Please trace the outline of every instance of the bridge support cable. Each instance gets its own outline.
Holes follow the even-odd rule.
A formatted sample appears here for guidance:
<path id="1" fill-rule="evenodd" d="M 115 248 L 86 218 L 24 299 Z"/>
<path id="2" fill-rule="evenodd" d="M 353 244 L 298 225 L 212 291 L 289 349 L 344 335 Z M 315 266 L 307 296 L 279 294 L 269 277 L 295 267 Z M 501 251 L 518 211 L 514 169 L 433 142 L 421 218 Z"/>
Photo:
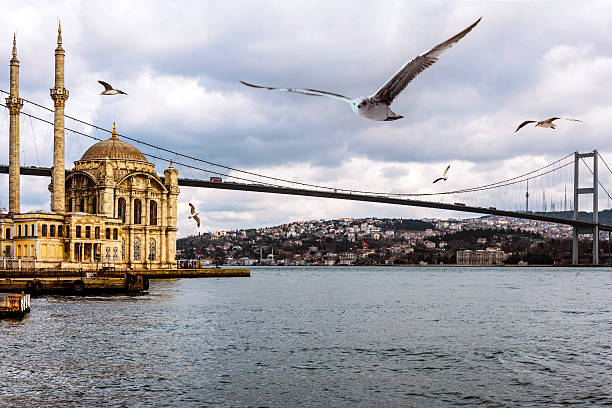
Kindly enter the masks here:
<path id="1" fill-rule="evenodd" d="M 386 193 L 334 187 L 305 183 L 268 176 L 223 165 L 180 153 L 166 148 L 121 135 L 124 138 L 154 149 L 155 154 L 142 152 L 150 158 L 176 164 L 186 169 L 201 172 L 217 175 L 241 182 L 251 183 L 266 188 L 300 190 L 277 183 L 285 183 L 291 186 L 309 187 L 315 191 L 321 191 L 329 193 L 335 196 L 329 198 L 342 198 L 335 195 L 348 195 L 374 196 L 380 198 L 404 200 L 410 203 L 412 198 L 426 199 L 425 198 L 440 200 L 445 197 L 452 200 L 473 197 L 477 200 L 478 206 L 473 208 L 481 208 L 492 201 L 490 191 L 496 189 L 496 197 L 501 196 L 500 202 L 504 203 L 504 206 L 510 208 L 512 196 L 519 197 L 522 193 L 521 185 L 531 180 L 543 186 L 543 177 L 552 173 L 551 178 L 558 177 L 558 170 L 571 167 L 572 161 L 564 162 L 574 154 L 571 154 L 537 169 L 518 176 L 492 183 L 458 190 L 435 193 Z M 100 131 L 107 132 L 111 131 L 73 117 L 66 115 L 66 117 L 94 130 L 96 134 Z M 162 152 L 167 153 L 174 157 L 192 160 L 198 163 L 206 163 L 206 167 L 185 163 L 161 156 Z M 77 130 L 66 128 L 68 132 L 99 141 L 100 138 Z M 28 113 L 26 115 L 51 125 L 54 123 Z M 53 110 L 25 99 L 25 101 L 53 113 Z M 554 191 L 551 190 L 548 196 L 552 206 Z M 542 199 L 542 207 L 546 207 L 546 199 Z M 523 205 L 519 204 L 515 206 L 518 210 Z M 246 174 L 246 178 L 235 174 Z M 576 199 L 573 207 L 577 207 Z M 433 201 L 434 206 L 439 204 Z"/>
<path id="2" fill-rule="evenodd" d="M 258 184 L 262 184 L 271 186 L 282 187 L 282 186 L 269 183 L 262 183 L 254 180 L 209 170 L 195 166 L 184 163 L 179 162 L 169 159 L 162 157 L 157 156 L 149 153 L 143 153 L 147 156 L 152 158 L 157 159 L 170 163 L 178 164 L 187 168 L 208 172 L 219 176 L 231 178 L 242 181 L 250 182 Z M 98 141 L 102 141 L 103 139 L 69 128 L 65 128 L 66 131 L 92 139 Z M 25 115 L 49 124 L 53 124 L 53 122 L 47 120 L 21 111 L 21 114 Z M 0 102 L 0 106 L 7 106 L 1 103 Z"/>
<path id="3" fill-rule="evenodd" d="M 486 184 L 482 186 L 438 193 L 413 193 L 407 194 L 403 193 L 383 194 L 387 197 L 391 196 L 403 199 L 408 197 L 429 198 L 435 198 L 439 199 L 446 196 L 451 199 L 454 197 L 462 197 L 467 198 L 475 193 L 505 187 L 505 190 L 511 190 L 506 186 L 513 186 L 527 180 L 543 177 L 548 174 L 553 173 L 571 164 L 571 162 L 552 167 L 572 155 L 567 156 L 539 168 L 518 176 L 508 179 L 493 183 Z M 281 188 L 284 186 L 273 183 L 266 182 L 219 172 L 211 169 L 179 162 L 179 160 L 173 160 L 151 154 L 145 153 L 148 157 L 169 162 L 175 163 L 186 168 L 213 174 L 241 181 Z M 351 194 L 360 193 L 380 196 L 380 193 L 365 191 L 359 191 L 354 188 L 349 190 L 337 188 L 333 188 L 334 192 L 342 192 Z M 91 139 L 99 141 L 100 138 L 70 128 L 65 129 L 70 133 L 84 136 Z M 477 206 L 481 207 L 490 201 L 490 194 L 485 198 L 476 194 Z M 293 184 L 313 186 L 320 189 L 330 191 L 331 187 L 301 183 L 296 182 L 292 180 L 287 182 Z M 29 113 L 25 114 L 48 124 L 52 124 L 53 122 L 35 116 Z M 89 124 L 97 133 L 99 129 L 106 131 L 106 130 Z M 270 179 L 270 176 L 264 176 L 251 172 L 248 174 L 255 174 L 260 177 Z M 172 153 L 178 158 L 180 154 L 176 152 Z M 160 150 L 166 151 L 167 149 L 161 148 Z M 283 180 L 281 179 L 271 178 L 277 180 Z M 466 200 L 458 199 L 462 201 L 470 201 Z"/>
<path id="4" fill-rule="evenodd" d="M 409 197 L 417 197 L 422 198 L 426 197 L 437 198 L 447 195 L 452 194 L 452 195 L 487 190 L 504 186 L 516 184 L 532 178 L 540 177 L 558 170 L 570 164 L 569 163 L 548 169 L 555 165 L 570 157 L 571 155 L 566 156 L 549 164 L 519 176 L 493 183 L 486 184 L 481 186 L 452 191 L 437 193 L 395 193 L 391 194 L 385 193 L 344 189 L 298 182 L 266 176 L 252 172 L 248 172 L 240 170 L 195 158 L 144 142 L 137 141 L 148 146 L 154 147 L 159 150 L 169 152 L 177 156 L 185 157 L 229 169 L 263 178 L 267 180 L 276 180 L 294 185 L 300 185 L 330 191 L 365 194 L 394 196 L 402 198 Z M 283 186 L 275 183 L 264 182 L 221 172 L 188 164 L 151 154 L 145 153 L 147 156 L 168 162 L 176 163 L 187 168 L 205 172 L 242 181 L 281 187 Z M 96 140 L 101 140 L 100 138 L 69 128 L 65 130 Z M 78 121 L 97 130 L 109 131 L 80 120 Z M 28 115 L 49 124 L 53 122 L 29 114 Z"/>
<path id="5" fill-rule="evenodd" d="M 285 183 L 291 185 L 295 185 L 330 191 L 339 191 L 353 193 L 397 196 L 398 197 L 414 197 L 437 196 L 444 194 L 451 194 L 475 191 L 479 191 L 485 188 L 504 184 L 519 178 L 523 178 L 528 175 L 535 173 L 543 169 L 554 165 L 571 156 L 571 154 L 539 169 L 533 171 L 520 176 L 490 184 L 450 192 L 436 193 L 396 193 L 365 191 L 360 190 L 318 185 L 279 178 L 239 169 L 187 155 L 159 146 L 120 134 L 120 136 L 126 139 L 154 149 L 206 164 L 212 166 L 221 168 L 229 171 L 236 172 L 268 180 L 264 183 L 268 184 Z M 65 117 L 91 127 L 91 128 L 110 133 L 113 131 L 103 128 L 68 115 L 65 115 Z M 40 108 L 53 112 L 53 109 L 44 106 L 30 100 L 24 99 L 24 101 L 32 104 Z M 227 177 L 237 177 L 216 171 L 215 174 L 221 174 Z M 189 168 L 196 168 L 199 166 L 190 166 Z M 252 182 L 262 182 L 257 179 Z M 0 92 L 7 92 L 0 89 Z M 169 161 L 167 158 L 162 160 Z M 152 154 L 148 156 L 154 157 Z"/>

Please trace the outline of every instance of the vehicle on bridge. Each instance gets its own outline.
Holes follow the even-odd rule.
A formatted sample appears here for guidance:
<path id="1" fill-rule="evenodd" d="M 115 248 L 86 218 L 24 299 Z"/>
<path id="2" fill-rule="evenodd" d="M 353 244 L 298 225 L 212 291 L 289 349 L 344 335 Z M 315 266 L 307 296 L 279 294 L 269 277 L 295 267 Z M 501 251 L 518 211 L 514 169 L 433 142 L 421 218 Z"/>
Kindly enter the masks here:
<path id="1" fill-rule="evenodd" d="M 220 183 L 224 182 L 223 181 L 221 177 L 210 177 L 210 182 Z"/>

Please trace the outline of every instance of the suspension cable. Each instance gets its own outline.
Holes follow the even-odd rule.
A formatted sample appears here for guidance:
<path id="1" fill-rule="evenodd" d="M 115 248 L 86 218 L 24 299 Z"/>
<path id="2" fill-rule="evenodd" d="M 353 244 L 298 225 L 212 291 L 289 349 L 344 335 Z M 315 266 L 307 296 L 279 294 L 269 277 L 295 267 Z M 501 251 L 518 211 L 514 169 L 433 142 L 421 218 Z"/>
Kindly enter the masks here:
<path id="1" fill-rule="evenodd" d="M 598 178 L 598 183 L 606 193 L 608 197 L 608 198 L 612 198 L 604 186 Z M 581 159 L 582 161 L 593 176 L 593 177 L 595 176 L 593 171 L 582 157 Z"/>
<path id="2" fill-rule="evenodd" d="M 602 161 L 605 165 L 609 171 L 611 173 L 612 173 L 612 169 L 608 165 L 604 159 L 598 151 L 598 155 L 600 159 L 601 158 Z"/>
<path id="3" fill-rule="evenodd" d="M 480 186 L 451 191 L 435 193 L 395 193 L 364 191 L 325 186 L 288 180 L 242 170 L 212 162 L 177 152 L 120 134 L 118 135 L 124 138 L 146 146 L 179 156 L 229 170 L 279 182 L 316 188 L 337 191 L 379 195 L 384 194 L 403 197 L 410 197 L 433 196 L 454 194 L 488 190 L 493 188 L 502 187 L 514 184 L 545 175 L 566 166 L 564 165 L 547 172 L 528 178 L 524 178 L 531 174 L 537 173 L 562 161 L 570 157 L 573 153 L 537 169 L 516 177 Z M 217 172 L 173 161 L 186 167 L 236 179 L 274 186 L 285 187 L 277 185 L 248 179 Z M 91 127 L 108 133 L 112 133 L 112 131 L 67 115 L 64 116 Z M 22 98 L 24 101 L 54 113 L 54 110 L 32 101 Z M 96 140 L 103 140 L 69 128 L 65 129 Z M 171 160 L 146 153 L 147 156 L 169 162 L 173 162 Z M 31 117 L 40 120 L 49 124 L 54 124 L 47 120 L 22 112 Z M 7 91 L 0 89 L 2 93 L 9 94 Z M 0 104 L 2 107 L 7 105 Z"/>
<path id="4" fill-rule="evenodd" d="M 217 175 L 249 182 L 276 187 L 282 187 L 284 186 L 267 183 L 263 183 L 259 181 L 244 178 L 223 173 L 221 173 L 191 165 L 168 159 L 147 153 L 144 153 L 145 155 L 155 159 L 157 159 L 171 163 L 198 170 L 211 173 Z M 65 128 L 65 130 L 97 141 L 103 141 L 103 139 L 93 136 L 87 134 L 70 128 Z M 50 124 L 54 123 L 50 121 L 24 112 L 19 113 L 41 121 Z M 7 106 L 1 103 L 0 102 L 0 106 Z"/>

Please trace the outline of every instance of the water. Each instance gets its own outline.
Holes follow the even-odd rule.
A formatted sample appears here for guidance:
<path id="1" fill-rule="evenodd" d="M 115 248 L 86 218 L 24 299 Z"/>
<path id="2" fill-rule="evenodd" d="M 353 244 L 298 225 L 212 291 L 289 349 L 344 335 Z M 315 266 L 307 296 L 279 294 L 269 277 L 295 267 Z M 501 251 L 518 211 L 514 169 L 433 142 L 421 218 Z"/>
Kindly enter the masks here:
<path id="1" fill-rule="evenodd" d="M 0 406 L 155 406 L 382 407 L 488 406 L 492 407 L 595 406 L 612 405 L 612 274 L 610 269 L 533 268 L 255 268 L 250 278 L 154 280 L 147 295 L 110 297 L 48 297 L 32 299 L 32 314 L 24 320 L 0 320 Z"/>

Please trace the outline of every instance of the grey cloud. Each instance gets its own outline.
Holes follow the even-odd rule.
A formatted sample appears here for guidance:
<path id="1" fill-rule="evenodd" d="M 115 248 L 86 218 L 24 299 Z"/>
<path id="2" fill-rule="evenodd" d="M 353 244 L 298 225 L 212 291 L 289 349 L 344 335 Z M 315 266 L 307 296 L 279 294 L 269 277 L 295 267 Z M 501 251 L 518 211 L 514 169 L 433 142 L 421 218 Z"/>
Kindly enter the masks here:
<path id="1" fill-rule="evenodd" d="M 396 2 L 382 8 L 372 2 L 343 2 L 332 5 L 322 2 L 294 3 L 206 2 L 150 3 L 98 2 L 94 1 L 33 8 L 32 4 L 20 4 L 0 18 L 0 39 L 7 39 L 4 49 L 5 63 L 0 65 L 0 78 L 7 78 L 12 32 L 19 27 L 22 95 L 44 98 L 37 101 L 51 107 L 47 89 L 52 86 L 56 15 L 62 15 L 67 66 L 67 87 L 72 91 L 67 111 L 88 116 L 106 128 L 116 121 L 122 134 L 237 168 L 289 168 L 306 163 L 317 168 L 316 177 L 330 181 L 343 164 L 355 157 L 394 163 L 426 163 L 463 160 L 485 167 L 523 154 L 556 158 L 575 150 L 612 150 L 607 121 L 611 111 L 611 91 L 590 81 L 594 77 L 603 83 L 609 82 L 611 7 L 605 0 L 585 4 L 561 3 L 555 7 L 555 15 L 543 25 L 540 15 L 550 13 L 551 2 L 447 2 L 430 5 Z M 373 123 L 355 116 L 348 105 L 322 98 L 270 93 L 243 87 L 237 81 L 243 79 L 268 85 L 297 86 L 332 90 L 351 97 L 374 92 L 401 64 L 462 29 L 482 14 L 483 20 L 475 30 L 440 58 L 439 62 L 416 78 L 394 102 L 393 109 L 406 117 L 393 123 Z M 187 95 L 172 95 L 173 100 L 149 100 L 137 106 L 133 95 L 120 102 L 96 99 L 98 74 L 128 87 L 148 72 L 192 80 L 207 93 L 195 102 Z M 521 119 L 561 114 L 579 116 L 585 124 L 563 123 L 557 131 L 526 128 L 515 134 L 514 128 Z M 244 102 L 235 113 L 223 106 L 193 106 L 209 99 L 215 93 Z M 93 141 L 74 137 L 68 156 L 74 161 Z M 548 53 L 560 46 L 573 47 L 583 58 L 565 54 L 553 61 Z M 257 210 L 227 202 L 212 211 L 253 212 Z M 380 172 L 384 179 L 407 176 L 393 163 Z M 411 214 L 411 210 L 373 207 L 372 213 Z M 165 104 L 184 107 L 164 113 L 156 109 Z M 271 223 L 291 213 L 263 215 Z M 39 22 L 36 31 L 24 16 Z M 157 151 L 142 147 L 145 152 L 164 155 Z M 546 84 L 553 75 L 559 82 Z M 217 115 L 222 119 L 216 122 L 209 119 Z M 103 23 L 113 17 L 114 25 Z"/>

